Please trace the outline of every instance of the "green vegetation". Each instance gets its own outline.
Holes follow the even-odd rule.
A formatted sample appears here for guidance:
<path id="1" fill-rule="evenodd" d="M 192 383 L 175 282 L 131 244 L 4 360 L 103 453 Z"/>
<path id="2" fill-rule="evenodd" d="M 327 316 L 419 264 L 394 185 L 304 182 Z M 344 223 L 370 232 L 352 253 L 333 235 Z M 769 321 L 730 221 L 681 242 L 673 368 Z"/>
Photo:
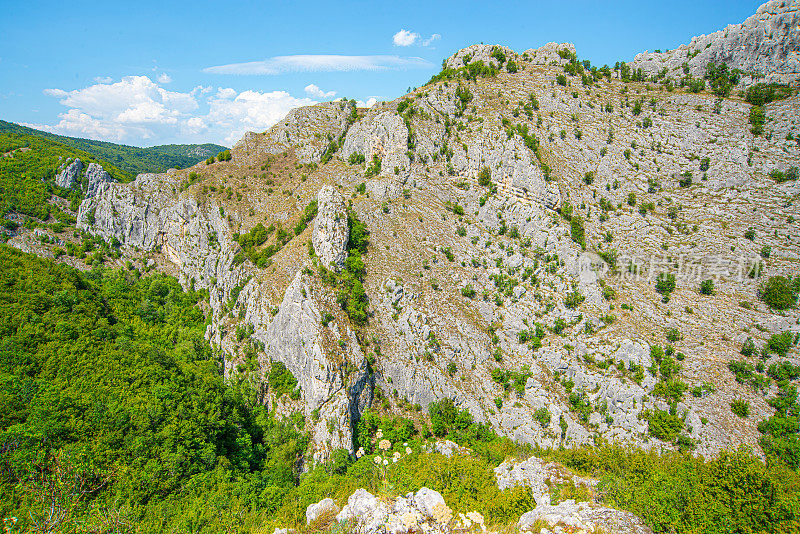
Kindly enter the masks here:
<path id="1" fill-rule="evenodd" d="M 714 534 L 771 532 L 778 533 L 795 531 L 800 520 L 800 495 L 797 491 L 800 475 L 780 465 L 764 463 L 745 448 L 734 451 L 722 451 L 717 459 L 709 460 L 678 452 L 660 455 L 656 453 L 605 445 L 600 447 L 554 450 L 544 455 L 580 472 L 601 478 L 600 487 L 607 502 L 637 514 L 656 532 L 687 534 L 699 533 Z"/>
<path id="2" fill-rule="evenodd" d="M 22 531 L 34 520 L 47 523 L 50 532 L 88 531 L 98 509 L 121 510 L 123 521 L 140 523 L 144 532 L 158 532 L 166 522 L 175 528 L 192 523 L 207 532 L 220 531 L 218 512 L 233 494 L 235 502 L 273 510 L 296 481 L 294 462 L 305 448 L 307 439 L 286 424 L 278 423 L 245 384 L 224 384 L 219 364 L 204 336 L 205 317 L 196 304 L 203 294 L 183 291 L 175 279 L 162 275 L 140 277 L 137 271 L 93 271 L 83 274 L 71 268 L 0 246 L 0 431 L 4 468 L 0 476 L 0 515 L 20 517 Z M 66 516 L 46 519 L 50 496 Z"/>
<path id="3" fill-rule="evenodd" d="M 760 298 L 773 309 L 784 310 L 791 308 L 795 306 L 800 292 L 800 276 L 794 278 L 781 276 L 771 276 L 763 285 L 760 290 Z"/>
<path id="4" fill-rule="evenodd" d="M 564 304 L 567 308 L 572 309 L 576 308 L 585 301 L 585 296 L 576 290 L 569 293 L 564 297 Z"/>
<path id="5" fill-rule="evenodd" d="M 715 295 L 714 281 L 710 279 L 701 282 L 700 287 L 700 293 L 704 295 Z"/>
<path id="6" fill-rule="evenodd" d="M 750 408 L 749 402 L 745 401 L 741 399 L 736 399 L 730 403 L 731 411 L 736 415 L 741 418 L 746 418 L 749 416 Z"/>
<path id="7" fill-rule="evenodd" d="M 102 165 L 107 172 L 119 180 L 124 181 L 130 179 L 129 175 L 88 153 L 39 137 L 25 134 L 9 133 L 1 133 L 0 138 L 0 215 L 13 211 L 41 219 L 47 219 L 53 207 L 47 202 L 53 194 L 59 195 L 73 202 L 76 210 L 82 196 L 79 190 L 64 190 L 54 185 L 53 181 L 61 166 L 69 159 L 80 158 L 86 166 L 90 161 Z"/>
<path id="8" fill-rule="evenodd" d="M 749 121 L 751 125 L 751 133 L 756 136 L 763 134 L 763 128 L 766 120 L 765 111 L 763 106 L 752 106 L 749 113 Z"/>
<path id="9" fill-rule="evenodd" d="M 583 218 L 577 215 L 573 215 L 570 219 L 571 237 L 573 241 L 581 245 L 582 249 L 586 248 L 585 234 L 584 223 Z"/>
<path id="10" fill-rule="evenodd" d="M 796 181 L 800 173 L 797 166 L 791 166 L 786 171 L 782 171 L 775 169 L 770 172 L 770 177 L 779 183 L 790 181 Z"/>
<path id="11" fill-rule="evenodd" d="M 742 72 L 737 69 L 729 69 L 726 63 L 717 64 L 709 63 L 706 68 L 705 79 L 708 80 L 712 91 L 717 95 L 721 97 L 725 97 L 729 96 L 732 90 L 739 81 Z"/>
<path id="12" fill-rule="evenodd" d="M 364 175 L 367 177 L 376 176 L 380 174 L 381 170 L 381 159 L 377 155 L 373 155 L 371 162 L 367 167 Z"/>
<path id="13" fill-rule="evenodd" d="M 363 154 L 361 154 L 354 152 L 349 156 L 348 160 L 348 164 L 353 165 L 358 164 L 362 164 L 365 162 L 365 158 Z M 399 110 L 399 105 L 398 108 Z"/>
<path id="14" fill-rule="evenodd" d="M 476 80 L 480 78 L 487 78 L 495 76 L 499 72 L 497 68 L 491 65 L 487 65 L 481 61 L 467 62 L 463 67 L 455 68 L 447 68 L 443 61 L 443 67 L 441 72 L 435 75 L 425 84 L 428 85 L 443 81 L 463 79 L 464 80 Z"/>
<path id="15" fill-rule="evenodd" d="M 349 238 L 347 255 L 344 268 L 339 274 L 329 270 L 325 266 L 319 265 L 319 273 L 323 281 L 329 285 L 338 288 L 337 295 L 337 301 L 356 325 L 366 325 L 368 321 L 368 299 L 363 284 L 363 278 L 366 273 L 366 269 L 362 256 L 366 254 L 369 241 L 366 225 L 358 219 L 355 212 L 348 212 Z"/>
<path id="16" fill-rule="evenodd" d="M 165 145 L 143 148 L 86 139 L 62 136 L 26 127 L 0 120 L 0 133 L 13 133 L 25 136 L 35 136 L 91 154 L 97 162 L 103 161 L 121 170 L 121 174 L 131 177 L 141 173 L 163 172 L 170 168 L 187 168 L 226 148 L 216 144 L 184 145 Z M 114 175 L 110 169 L 104 165 L 107 171 Z"/>
<path id="17" fill-rule="evenodd" d="M 664 302 L 667 302 L 671 293 L 676 289 L 676 281 L 675 276 L 671 273 L 660 273 L 657 277 L 655 287 L 656 291 L 662 294 Z"/>
<path id="18" fill-rule="evenodd" d="M 284 395 L 297 396 L 299 399 L 299 390 L 296 389 L 298 383 L 296 379 L 292 374 L 285 366 L 282 362 L 273 362 L 267 377 L 269 387 L 273 392 L 277 398 Z"/>
<path id="19" fill-rule="evenodd" d="M 757 84 L 748 88 L 744 95 L 746 101 L 754 106 L 762 106 L 771 102 L 788 98 L 792 93 L 792 88 L 786 85 L 774 84 Z"/>
<path id="20" fill-rule="evenodd" d="M 683 428 L 684 421 L 681 418 L 666 411 L 660 410 L 656 410 L 648 417 L 648 429 L 651 435 L 666 442 L 672 442 L 676 438 Z"/>

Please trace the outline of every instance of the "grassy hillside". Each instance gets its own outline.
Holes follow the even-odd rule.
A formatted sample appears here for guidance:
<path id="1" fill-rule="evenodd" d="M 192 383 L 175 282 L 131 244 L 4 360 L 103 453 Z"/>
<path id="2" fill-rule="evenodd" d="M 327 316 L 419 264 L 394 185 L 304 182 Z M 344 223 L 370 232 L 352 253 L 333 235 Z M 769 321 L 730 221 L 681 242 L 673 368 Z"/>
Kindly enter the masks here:
<path id="1" fill-rule="evenodd" d="M 0 133 L 0 215 L 14 211 L 45 220 L 53 207 L 48 202 L 52 194 L 57 194 L 65 198 L 79 200 L 81 195 L 80 188 L 69 191 L 60 189 L 53 184 L 54 178 L 65 161 L 69 159 L 79 158 L 86 164 L 93 162 L 100 164 L 107 172 L 119 181 L 129 181 L 132 175 L 88 152 L 68 146 L 34 135 L 11 133 Z"/>
<path id="2" fill-rule="evenodd" d="M 13 123 L 0 120 L 0 133 L 12 132 L 24 135 L 33 135 L 42 137 L 71 147 L 80 149 L 96 156 L 118 167 L 122 170 L 133 175 L 150 172 L 163 172 L 170 168 L 185 168 L 216 154 L 225 149 L 222 145 L 208 144 L 165 145 L 143 148 L 86 139 L 62 136 L 30 128 Z"/>

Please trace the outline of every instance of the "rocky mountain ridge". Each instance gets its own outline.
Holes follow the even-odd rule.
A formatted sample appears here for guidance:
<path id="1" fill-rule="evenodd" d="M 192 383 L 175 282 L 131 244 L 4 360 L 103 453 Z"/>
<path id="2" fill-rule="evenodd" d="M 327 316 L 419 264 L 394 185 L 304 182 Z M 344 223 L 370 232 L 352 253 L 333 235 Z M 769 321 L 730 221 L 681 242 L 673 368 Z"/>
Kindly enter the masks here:
<path id="1" fill-rule="evenodd" d="M 800 332 L 796 308 L 777 313 L 759 301 L 759 289 L 768 276 L 800 274 L 798 182 L 771 177 L 798 165 L 798 94 L 765 105 L 765 134 L 751 133 L 750 104 L 734 94 L 727 98 L 669 89 L 657 80 L 623 81 L 621 72 L 591 71 L 578 62 L 573 45 L 551 43 L 519 54 L 499 46 L 473 45 L 447 58 L 441 77 L 401 98 L 363 111 L 347 100 L 296 109 L 266 133 L 248 133 L 231 151 L 232 159 L 157 175 L 140 175 L 129 185 L 101 179 L 77 212 L 79 228 L 122 244 L 122 257 L 176 275 L 184 285 L 208 290 L 211 319 L 206 338 L 217 348 L 227 377 L 248 376 L 265 390 L 264 399 L 281 414 L 303 413 L 320 461 L 341 447 L 355 453 L 354 427 L 369 406 L 413 415 L 433 401 L 448 398 L 505 436 L 544 447 L 573 446 L 601 439 L 649 448 L 689 447 L 708 456 L 744 442 L 759 451 L 758 423 L 775 413 L 768 400 L 778 387 L 753 388 L 728 370 L 748 338 L 766 346 L 771 335 Z M 798 72 L 788 49 L 796 38 L 795 9 L 773 0 L 740 27 L 699 39 L 669 56 L 638 56 L 630 66 L 656 76 L 664 66 L 677 73 L 681 57 L 711 43 L 689 61 L 691 75 L 700 78 L 707 62 L 725 60 L 731 67 L 771 73 L 765 79 L 786 82 Z M 370 245 L 363 256 L 363 290 L 369 303 L 367 321 L 356 320 L 345 302 L 352 223 L 351 212 L 368 228 Z M 266 386 L 274 362 L 281 362 L 297 380 L 299 395 L 281 395 Z M 768 26 L 776 28 L 779 44 L 737 46 Z M 786 359 L 798 363 L 794 344 L 783 355 L 766 352 L 765 367 Z M 748 418 L 734 415 L 729 407 L 736 399 L 749 402 Z M 669 291 L 658 290 L 660 276 L 677 275 Z M 713 280 L 713 296 L 697 290 L 704 280 Z M 313 223 L 305 216 L 315 206 Z"/>

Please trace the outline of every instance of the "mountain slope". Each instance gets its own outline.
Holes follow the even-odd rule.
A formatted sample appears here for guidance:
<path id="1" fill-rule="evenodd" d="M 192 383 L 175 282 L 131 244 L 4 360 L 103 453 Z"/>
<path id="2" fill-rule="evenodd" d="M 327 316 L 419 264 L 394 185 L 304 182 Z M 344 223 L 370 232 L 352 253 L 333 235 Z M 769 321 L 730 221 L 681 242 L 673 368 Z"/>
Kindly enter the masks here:
<path id="1" fill-rule="evenodd" d="M 215 155 L 227 148 L 220 145 L 212 144 L 163 145 L 143 148 L 117 144 L 108 142 L 63 136 L 31 128 L 0 120 L 0 132 L 12 132 L 27 135 L 34 135 L 49 139 L 68 146 L 81 149 L 106 161 L 133 175 L 150 172 L 163 172 L 170 168 L 184 168 Z"/>
<path id="2" fill-rule="evenodd" d="M 429 84 L 395 101 L 360 110 L 347 100 L 298 109 L 264 134 L 248 134 L 231 150 L 232 159 L 167 174 L 143 175 L 130 184 L 108 184 L 79 207 L 78 228 L 122 245 L 123 258 L 176 274 L 185 285 L 208 290 L 212 319 L 206 337 L 223 354 L 226 376 L 262 382 L 278 362 L 298 379 L 300 398 L 268 389 L 264 400 L 280 414 L 301 413 L 314 442 L 314 460 L 325 460 L 337 449 L 358 450 L 358 422 L 373 408 L 412 416 L 441 399 L 451 399 L 480 422 L 517 441 L 549 447 L 586 445 L 600 439 L 650 449 L 693 450 L 708 457 L 742 444 L 796 468 L 798 449 L 796 393 L 800 248 L 795 229 L 798 218 L 798 94 L 789 87 L 778 88 L 781 97 L 755 106 L 737 91 L 719 98 L 704 79 L 680 80 L 632 72 L 632 65 L 598 69 L 579 61 L 571 44 L 550 44 L 520 54 L 501 46 L 474 45 L 454 54 Z M 81 251 L 70 251 L 64 260 L 79 263 Z M 10 242 L 32 248 L 23 233 Z"/>

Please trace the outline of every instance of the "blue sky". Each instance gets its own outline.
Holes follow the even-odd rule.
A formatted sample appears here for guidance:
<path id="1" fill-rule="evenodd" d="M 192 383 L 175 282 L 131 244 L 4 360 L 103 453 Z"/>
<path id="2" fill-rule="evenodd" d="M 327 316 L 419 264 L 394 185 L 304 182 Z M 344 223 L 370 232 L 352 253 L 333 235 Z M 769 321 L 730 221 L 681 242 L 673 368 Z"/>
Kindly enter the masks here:
<path id="1" fill-rule="evenodd" d="M 345 96 L 366 103 L 397 98 L 409 87 L 422 85 L 440 69 L 441 61 L 460 48 L 479 42 L 505 45 L 520 52 L 551 41 L 575 43 L 579 57 L 598 65 L 631 59 L 639 51 L 674 48 L 689 41 L 692 36 L 722 29 L 755 13 L 759 3 L 750 1 L 605 2 L 576 0 L 572 2 L 383 2 L 195 2 L 141 0 L 137 2 L 39 1 L 12 4 L 6 0 L 0 23 L 0 118 L 64 134 L 143 146 L 167 143 L 211 141 L 231 146 L 246 130 L 263 131 L 296 106 Z"/>

